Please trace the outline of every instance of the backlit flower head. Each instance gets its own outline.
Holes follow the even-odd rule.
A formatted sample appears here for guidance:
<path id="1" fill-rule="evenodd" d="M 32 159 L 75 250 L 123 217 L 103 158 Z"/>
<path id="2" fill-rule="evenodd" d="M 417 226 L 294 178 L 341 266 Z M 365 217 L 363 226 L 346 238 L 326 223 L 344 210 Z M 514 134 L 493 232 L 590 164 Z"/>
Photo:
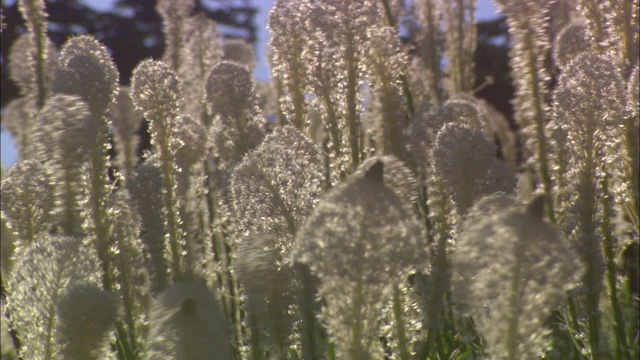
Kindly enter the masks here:
<path id="1" fill-rule="evenodd" d="M 571 250 L 568 242 L 560 232 L 542 220 L 543 209 L 542 198 L 534 199 L 525 210 L 503 195 L 486 197 L 475 205 L 463 225 L 453 262 L 457 281 L 456 293 L 462 309 L 467 308 L 487 343 L 487 352 L 497 359 L 518 358 L 534 358 L 546 348 L 548 332 L 543 322 L 579 279 L 581 269 L 578 258 Z"/>
<path id="2" fill-rule="evenodd" d="M 198 281 L 183 280 L 177 283 L 158 296 L 154 301 L 150 322 L 151 331 L 149 339 L 149 359 L 168 360 L 191 359 L 195 360 L 204 359 L 214 359 L 224 360 L 231 359 L 231 348 L 229 340 L 230 331 L 225 320 L 218 297 L 202 283 Z"/>
<path id="3" fill-rule="evenodd" d="M 31 242 L 39 232 L 47 231 L 54 208 L 53 186 L 47 173 L 45 165 L 35 160 L 23 160 L 13 165 L 4 177 L 1 187 L 1 196 L 2 200 L 0 203 L 2 211 L 7 218 L 13 230 L 23 242 Z"/>
<path id="4" fill-rule="evenodd" d="M 54 74 L 53 89 L 54 93 L 80 96 L 88 105 L 92 114 L 96 119 L 100 119 L 117 94 L 119 74 L 105 46 L 89 34 L 70 38 L 63 46 L 59 58 L 59 67 Z"/>
<path id="5" fill-rule="evenodd" d="M 497 147 L 492 143 L 479 131 L 471 129 L 465 126 L 449 123 L 440 130 L 432 153 L 433 167 L 452 193 L 459 213 L 465 213 L 477 199 L 497 191 L 512 192 L 516 185 L 516 179 L 515 175 L 506 164 L 496 158 Z"/>
<path id="6" fill-rule="evenodd" d="M 231 39 L 226 39 L 222 44 L 224 60 L 234 62 L 246 66 L 249 70 L 253 70 L 256 66 L 257 62 L 255 51 L 251 44 L 241 38 L 233 38 Z"/>
<path id="7" fill-rule="evenodd" d="M 110 350 L 110 338 L 115 327 L 115 322 L 117 318 L 117 303 L 115 297 L 94 285 L 81 284 L 71 288 L 68 293 L 57 302 L 57 310 L 60 321 L 59 335 L 62 348 L 62 356 L 66 359 L 78 359 L 97 360 L 106 358 Z"/>
<path id="8" fill-rule="evenodd" d="M 410 208 L 417 198 L 418 184 L 415 174 L 401 161 L 391 155 L 385 156 L 375 156 L 367 159 L 356 169 L 356 174 L 363 175 L 372 165 L 378 161 L 382 162 L 384 166 L 384 174 L 383 176 L 384 184 L 395 192 L 398 197 Z"/>
<path id="9" fill-rule="evenodd" d="M 59 236 L 41 233 L 33 243 L 16 249 L 14 270 L 6 285 L 9 296 L 7 300 L 7 309 L 11 316 L 11 324 L 18 334 L 22 345 L 21 354 L 26 359 L 53 359 L 62 357 L 61 347 L 56 338 L 60 321 L 55 309 L 59 302 L 75 285 L 86 284 L 99 285 L 100 281 L 99 261 L 94 247 L 80 238 Z"/>
<path id="10" fill-rule="evenodd" d="M 378 160 L 363 174 L 354 176 L 347 182 L 334 187 L 326 194 L 298 232 L 296 245 L 292 258 L 306 265 L 320 278 L 319 295 L 325 299 L 327 304 L 322 313 L 322 318 L 327 325 L 329 334 L 336 343 L 340 358 L 365 358 L 379 355 L 375 341 L 379 317 L 391 284 L 404 278 L 410 270 L 420 269 L 426 266 L 428 262 L 426 241 L 417 222 L 407 210 L 405 205 L 392 190 L 385 186 L 383 178 L 384 164 Z"/>
<path id="11" fill-rule="evenodd" d="M 231 181 L 231 187 L 234 210 L 242 235 L 270 234 L 276 237 L 280 251 L 287 257 L 297 228 L 315 206 L 322 192 L 323 178 L 323 166 L 321 149 L 307 138 L 303 133 L 291 126 L 283 126 L 275 129 L 256 150 L 248 154 L 234 170 Z"/>
<path id="12" fill-rule="evenodd" d="M 145 116 L 151 123 L 151 129 L 154 136 L 164 137 L 178 117 L 180 108 L 182 104 L 182 86 L 175 72 L 166 64 L 162 62 L 148 59 L 143 61 L 134 69 L 132 77 L 131 94 L 134 103 L 137 108 L 143 111 Z"/>
<path id="13" fill-rule="evenodd" d="M 293 275 L 289 266 L 280 266 L 281 252 L 275 237 L 271 235 L 255 235 L 242 238 L 238 246 L 237 254 L 234 264 L 235 273 L 246 297 L 246 309 L 249 314 L 249 322 L 256 322 L 259 330 L 265 331 L 271 342 L 276 344 L 284 342 L 288 337 L 293 320 L 287 311 L 294 301 L 291 284 Z M 252 336 L 260 336 L 259 333 Z"/>
<path id="14" fill-rule="evenodd" d="M 34 90 L 34 75 L 33 71 L 34 61 L 33 57 L 34 50 L 31 44 L 31 38 L 29 34 L 20 34 L 11 46 L 8 59 L 9 73 L 11 78 L 20 89 L 21 94 L 26 94 Z M 52 42 L 48 41 L 46 65 L 46 82 L 47 86 L 51 86 L 51 78 L 58 64 L 57 59 L 57 50 Z"/>
<path id="15" fill-rule="evenodd" d="M 213 115 L 219 115 L 223 117 L 229 117 L 238 118 L 247 112 L 252 112 L 256 104 L 256 100 L 255 84 L 249 71 L 246 67 L 237 63 L 229 61 L 223 61 L 214 67 L 210 73 L 206 85 L 206 99 L 208 103 L 209 112 Z"/>
<path id="16" fill-rule="evenodd" d="M 98 131 L 98 123 L 87 103 L 79 96 L 73 95 L 56 94 L 49 98 L 40 114 L 40 125 L 43 131 L 47 131 L 46 138 L 41 138 L 42 154 L 43 158 L 51 158 L 51 153 L 57 154 L 55 161 L 66 166 L 74 166 L 87 160 L 96 145 L 96 138 Z"/>
<path id="17" fill-rule="evenodd" d="M 592 49 L 589 30 L 585 23 L 570 23 L 563 28 L 554 40 L 553 49 L 553 55 L 555 63 L 561 68 L 564 68 L 567 64 L 581 53 Z"/>
<path id="18" fill-rule="evenodd" d="M 558 85 L 554 93 L 554 114 L 556 119 L 569 133 L 570 139 L 577 146 L 583 146 L 579 142 L 583 136 L 596 131 L 602 136 L 609 135 L 612 128 L 622 113 L 622 100 L 625 96 L 624 85 L 618 68 L 607 56 L 599 55 L 593 52 L 587 52 L 580 55 L 566 65 L 558 81 Z"/>
<path id="19" fill-rule="evenodd" d="M 215 22 L 207 17 L 204 13 L 199 13 L 188 18 L 184 25 L 186 33 L 180 47 L 180 55 L 181 61 L 180 66 L 177 71 L 183 84 L 184 95 L 186 110 L 188 114 L 196 119 L 200 119 L 203 115 L 205 110 L 204 95 L 207 77 L 212 68 L 222 60 L 223 50 L 221 45 L 220 34 Z"/>

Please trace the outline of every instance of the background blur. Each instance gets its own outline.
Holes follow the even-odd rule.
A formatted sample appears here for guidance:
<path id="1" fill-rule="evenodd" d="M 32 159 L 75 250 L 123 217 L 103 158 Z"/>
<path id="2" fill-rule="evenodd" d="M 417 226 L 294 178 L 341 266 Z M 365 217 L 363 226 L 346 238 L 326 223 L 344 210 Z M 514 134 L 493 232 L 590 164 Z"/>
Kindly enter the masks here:
<path id="1" fill-rule="evenodd" d="M 154 9 L 156 0 L 55 0 L 46 2 L 49 15 L 49 35 L 58 48 L 71 34 L 93 34 L 111 50 L 121 76 L 120 84 L 128 84 L 131 72 L 138 62 L 148 57 L 160 58 L 163 51 L 162 26 L 160 18 Z M 485 99 L 509 118 L 512 114 L 509 103 L 512 93 L 509 75 L 506 24 L 490 0 L 478 0 L 477 12 L 478 30 L 478 48 L 476 52 L 476 77 L 481 83 L 487 75 L 493 77 L 494 83 L 475 95 Z M 269 81 L 270 73 L 265 56 L 268 37 L 266 22 L 273 0 L 199 0 L 196 8 L 218 23 L 220 31 L 224 37 L 241 37 L 254 45 L 258 59 L 255 76 L 258 81 Z M 1 74 L 1 103 L 2 109 L 11 100 L 19 96 L 17 89 L 9 77 L 7 58 L 11 45 L 18 35 L 26 31 L 15 0 L 1 0 L 6 28 L 2 31 L 0 56 Z M 10 135 L 3 126 L 0 135 L 0 156 L 5 170 L 19 159 Z"/>

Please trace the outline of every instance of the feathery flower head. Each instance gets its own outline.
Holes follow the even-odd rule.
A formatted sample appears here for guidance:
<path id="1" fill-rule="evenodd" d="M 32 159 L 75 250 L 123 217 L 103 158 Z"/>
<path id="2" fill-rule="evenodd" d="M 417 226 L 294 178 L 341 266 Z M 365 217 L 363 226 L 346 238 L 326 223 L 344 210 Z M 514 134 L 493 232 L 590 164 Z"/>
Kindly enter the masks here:
<path id="1" fill-rule="evenodd" d="M 224 360 L 231 359 L 231 351 L 229 337 L 230 330 L 227 325 L 217 296 L 201 282 L 191 281 L 180 281 L 154 299 L 150 322 L 151 331 L 149 339 L 149 359 L 158 360 L 172 359 L 176 360 L 183 359 L 217 359 Z"/>
<path id="2" fill-rule="evenodd" d="M 210 129 L 210 134 L 215 155 L 219 158 L 219 165 L 223 168 L 232 166 L 240 161 L 245 154 L 260 144 L 264 135 L 264 125 L 257 108 L 257 97 L 255 89 L 255 84 L 247 68 L 237 63 L 223 61 L 212 70 L 206 84 L 206 97 L 208 110 L 213 119 Z"/>
<path id="3" fill-rule="evenodd" d="M 297 241 L 292 259 L 310 267 L 312 272 L 320 278 L 319 295 L 325 299 L 327 304 L 322 310 L 322 319 L 326 322 L 329 333 L 337 345 L 338 356 L 342 358 L 377 358 L 379 349 L 375 342 L 379 318 L 390 288 L 389 284 L 401 281 L 411 269 L 421 269 L 427 265 L 427 245 L 420 226 L 394 192 L 383 184 L 383 161 L 376 161 L 364 174 L 352 176 L 349 181 L 332 188 L 322 199 L 297 234 Z"/>
<path id="4" fill-rule="evenodd" d="M 417 199 L 418 183 L 414 173 L 401 161 L 394 156 L 390 155 L 384 156 L 374 156 L 367 159 L 356 169 L 355 174 L 362 176 L 374 164 L 380 160 L 384 166 L 384 172 L 383 176 L 384 184 L 395 192 L 398 197 L 410 208 L 414 204 Z"/>
<path id="5" fill-rule="evenodd" d="M 71 288 L 57 303 L 57 309 L 60 323 L 59 334 L 62 350 L 61 354 L 66 359 L 82 359 L 93 360 L 104 359 L 110 351 L 109 342 L 111 333 L 114 329 L 117 315 L 117 304 L 113 295 L 106 292 L 94 285 L 81 284 Z"/>
<path id="6" fill-rule="evenodd" d="M 178 1 L 172 0 L 158 0 L 156 7 L 156 11 L 164 18 L 184 18 L 189 16 L 193 10 L 195 6 L 195 0 L 182 0 Z"/>
<path id="7" fill-rule="evenodd" d="M 165 121 L 174 121 L 178 115 L 178 111 L 182 98 L 182 87 L 175 72 L 169 66 L 163 62 L 149 59 L 143 61 L 134 69 L 132 77 L 131 94 L 133 101 L 137 108 L 144 112 L 145 117 L 150 118 L 155 127 L 162 126 Z M 171 116 L 171 119 L 158 119 L 154 117 L 157 112 L 165 113 Z"/>
<path id="8" fill-rule="evenodd" d="M 427 166 L 430 162 L 430 158 L 431 152 L 435 145 L 436 139 L 440 131 L 445 124 L 452 123 L 465 126 L 468 128 L 487 134 L 491 134 L 488 117 L 481 107 L 471 98 L 463 96 L 458 97 L 447 101 L 444 105 L 438 108 L 434 107 L 427 103 L 422 105 L 415 113 L 413 117 L 410 129 L 410 139 L 411 149 L 415 158 L 421 166 Z"/>
<path id="9" fill-rule="evenodd" d="M 87 160 L 96 145 L 96 138 L 98 131 L 98 123 L 87 103 L 79 96 L 75 95 L 55 94 L 47 100 L 44 107 L 40 113 L 40 127 L 48 133 L 40 137 L 41 144 L 44 148 L 40 150 L 45 158 L 50 158 L 46 154 L 58 152 L 56 161 L 63 165 L 74 166 Z"/>
<path id="10" fill-rule="evenodd" d="M 245 40 L 241 38 L 231 38 L 224 41 L 222 45 L 223 49 L 223 60 L 233 62 L 243 65 L 252 71 L 256 67 L 257 61 L 254 48 Z"/>
<path id="11" fill-rule="evenodd" d="M 33 73 L 33 66 L 34 62 L 33 55 L 33 48 L 31 44 L 31 38 L 29 34 L 20 34 L 16 40 L 12 44 L 10 48 L 8 60 L 9 72 L 11 78 L 20 89 L 20 94 L 26 94 L 32 91 L 34 74 Z M 58 64 L 57 57 L 57 50 L 52 42 L 48 41 L 46 68 L 47 84 L 50 86 L 52 76 Z"/>
<path id="12" fill-rule="evenodd" d="M 15 230 L 22 241 L 31 241 L 39 233 L 46 230 L 54 207 L 54 190 L 45 166 L 41 162 L 34 160 L 23 160 L 13 165 L 2 180 L 0 208 L 9 221 L 11 227 Z"/>
<path id="13" fill-rule="evenodd" d="M 62 356 L 60 347 L 56 340 L 59 319 L 56 313 L 56 307 L 59 301 L 76 284 L 91 284 L 99 286 L 101 279 L 98 258 L 94 248 L 81 238 L 50 235 L 43 231 L 33 243 L 16 249 L 14 268 L 11 277 L 7 282 L 7 309 L 11 316 L 11 322 L 23 345 L 21 355 L 29 359 L 56 359 Z"/>
<path id="14" fill-rule="evenodd" d="M 317 203 L 322 191 L 323 173 L 323 159 L 321 149 L 305 136 L 302 132 L 291 126 L 283 126 L 275 129 L 256 150 L 248 154 L 233 171 L 231 183 L 234 210 L 243 235 L 270 234 L 277 238 L 280 252 L 284 255 L 283 261 L 287 261 L 292 241 L 298 227 Z"/>
<path id="15" fill-rule="evenodd" d="M 207 80 L 206 87 L 206 99 L 208 103 L 209 112 L 213 115 L 219 115 L 225 117 L 239 118 L 246 112 L 252 112 L 256 104 L 256 99 L 255 84 L 249 71 L 246 67 L 237 63 L 229 61 L 223 61 L 212 69 Z"/>
<path id="16" fill-rule="evenodd" d="M 83 35 L 70 38 L 63 46 L 59 58 L 59 68 L 55 71 L 53 86 L 53 93 L 76 95 L 80 97 L 89 105 L 92 114 L 96 119 L 100 119 L 117 94 L 119 74 L 105 46 L 92 36 L 88 35 Z"/>
<path id="17" fill-rule="evenodd" d="M 193 165 L 197 163 L 205 157 L 208 140 L 208 133 L 202 123 L 192 118 L 191 116 L 186 115 L 184 116 L 180 116 L 176 124 L 176 131 L 175 136 L 180 140 L 181 145 L 176 152 L 176 159 L 185 172 Z"/>
<path id="18" fill-rule="evenodd" d="M 392 75 L 391 80 L 393 86 L 399 89 L 401 85 L 400 82 L 400 76 L 403 72 L 403 68 L 407 62 L 406 56 L 402 51 L 399 37 L 395 28 L 388 26 L 382 27 L 374 27 L 368 30 L 368 34 L 370 45 L 371 55 L 364 60 L 373 68 L 368 69 L 379 76 L 382 72 Z M 383 62 L 387 62 L 387 68 L 383 69 Z"/>
<path id="19" fill-rule="evenodd" d="M 490 120 L 479 100 L 470 95 L 459 94 L 454 98 L 447 100 L 443 106 L 439 110 L 439 116 L 445 118 L 438 122 L 454 122 L 482 132 L 488 137 L 492 135 L 490 129 Z"/>
<path id="20" fill-rule="evenodd" d="M 204 99 L 205 85 L 208 75 L 212 68 L 222 60 L 223 51 L 220 42 L 220 34 L 214 21 L 207 18 L 204 13 L 199 13 L 186 19 L 184 40 L 180 45 L 180 57 L 181 61 L 179 65 L 178 72 L 180 79 L 183 83 L 184 96 L 187 113 L 197 119 L 203 116 L 205 109 Z"/>
<path id="21" fill-rule="evenodd" d="M 250 315 L 256 319 L 261 328 L 265 329 L 272 342 L 282 341 L 288 337 L 292 320 L 288 313 L 289 308 L 293 303 L 294 299 L 290 289 L 292 276 L 290 267 L 279 265 L 282 255 L 276 239 L 273 235 L 256 235 L 242 238 L 238 246 L 237 254 L 234 264 L 234 269 L 246 297 L 246 308 Z"/>
<path id="22" fill-rule="evenodd" d="M 544 327 L 544 322 L 555 306 L 561 302 L 567 291 L 576 284 L 581 273 L 578 257 L 573 255 L 568 242 L 560 232 L 542 220 L 543 209 L 542 198 L 534 199 L 524 211 L 514 200 L 502 195 L 493 195 L 478 202 L 471 210 L 463 225 L 453 263 L 459 278 L 456 289 L 462 307 L 467 307 L 488 343 L 488 352 L 496 358 L 512 358 L 516 355 L 523 358 L 534 358 L 546 348 L 548 331 Z"/>
<path id="23" fill-rule="evenodd" d="M 584 136 L 591 136 L 597 132 L 596 136 L 605 137 L 610 136 L 612 129 L 623 113 L 623 107 L 622 100 L 625 96 L 624 82 L 621 77 L 619 69 L 608 57 L 591 52 L 581 54 L 567 64 L 560 77 L 553 97 L 554 103 L 554 113 L 556 120 L 568 131 L 570 139 L 578 148 L 586 144 L 582 143 Z"/>
<path id="24" fill-rule="evenodd" d="M 297 234 L 296 250 L 293 256 L 295 260 L 308 265 L 312 271 L 322 278 L 332 279 L 338 277 L 353 282 L 364 280 L 367 283 L 382 285 L 391 279 L 423 265 L 426 260 L 426 247 L 422 243 L 420 227 L 411 214 L 407 213 L 407 207 L 391 189 L 384 185 L 383 172 L 384 166 L 382 161 L 376 161 L 364 173 L 352 176 L 349 182 L 337 186 L 325 194 Z"/>
<path id="25" fill-rule="evenodd" d="M 582 53 L 582 52 L 589 51 L 592 47 L 589 30 L 585 23 L 570 23 L 563 28 L 554 40 L 553 47 L 553 57 L 555 62 L 558 67 L 563 68 L 572 60 Z"/>
<path id="26" fill-rule="evenodd" d="M 495 158 L 497 148 L 480 131 L 474 130 L 466 126 L 453 123 L 449 123 L 442 127 L 438 134 L 432 154 L 433 167 L 453 194 L 453 198 L 460 213 L 463 213 L 473 205 L 474 201 L 493 192 L 499 191 L 510 192 L 516 187 L 516 177 L 506 164 Z"/>
<path id="27" fill-rule="evenodd" d="M 367 31 L 377 25 L 380 20 L 380 10 L 377 1 L 369 1 L 355 2 L 348 0 L 323 0 L 317 2 L 320 18 L 318 18 L 316 24 L 328 37 L 328 41 L 341 47 L 347 46 L 347 43 L 351 42 L 363 52 L 365 48 L 360 48 L 365 42 L 367 38 Z"/>

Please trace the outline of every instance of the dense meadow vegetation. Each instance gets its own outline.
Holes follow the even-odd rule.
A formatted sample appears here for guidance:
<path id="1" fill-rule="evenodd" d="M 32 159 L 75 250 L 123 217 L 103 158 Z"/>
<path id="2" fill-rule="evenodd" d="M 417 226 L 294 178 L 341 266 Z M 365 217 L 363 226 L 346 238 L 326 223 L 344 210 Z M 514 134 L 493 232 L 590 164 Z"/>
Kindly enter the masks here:
<path id="1" fill-rule="evenodd" d="M 158 0 L 156 9 L 164 21 L 165 56 L 144 60 L 134 69 L 130 87 L 119 86 L 119 74 L 105 46 L 90 34 L 71 37 L 59 50 L 48 40 L 46 3 L 42 0 L 18 0 L 28 30 L 12 45 L 9 61 L 11 75 L 22 94 L 2 111 L 2 121 L 16 141 L 21 160 L 2 172 L 2 359 L 347 359 L 559 359 L 638 359 L 639 139 L 638 0 L 496 0 L 508 20 L 514 97 L 515 124 L 478 98 L 473 59 L 476 43 L 475 0 L 301 0 L 276 0 L 268 20 L 272 83 L 258 85 L 251 76 L 256 56 L 246 42 L 222 40 L 214 22 L 194 12 L 194 0 Z M 149 122 L 152 148 L 139 158 L 137 132 L 143 119 Z"/>

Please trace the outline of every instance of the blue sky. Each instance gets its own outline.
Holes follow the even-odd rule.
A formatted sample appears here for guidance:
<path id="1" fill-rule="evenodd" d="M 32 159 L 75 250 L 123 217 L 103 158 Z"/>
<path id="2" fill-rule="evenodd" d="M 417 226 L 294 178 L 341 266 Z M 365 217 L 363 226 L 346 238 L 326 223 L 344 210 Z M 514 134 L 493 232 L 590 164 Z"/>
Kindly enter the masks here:
<path id="1" fill-rule="evenodd" d="M 273 0 L 253 0 L 252 3 L 258 6 L 259 10 L 256 20 L 259 31 L 256 51 L 258 58 L 258 65 L 255 72 L 256 79 L 265 80 L 269 79 L 269 69 L 265 60 L 265 52 L 266 42 L 268 38 L 268 32 L 266 29 L 266 21 L 269 10 L 272 6 Z M 0 156 L 2 160 L 2 165 L 5 169 L 17 161 L 18 157 L 13 145 L 13 141 L 7 132 L 3 130 L 0 136 L 1 145 L 0 148 Z M 496 17 L 496 8 L 490 0 L 478 0 L 477 5 L 477 20 L 486 20 Z M 84 0 L 82 1 L 99 10 L 108 10 L 115 0 Z M 9 0 L 2 3 L 9 5 L 16 1 Z"/>

